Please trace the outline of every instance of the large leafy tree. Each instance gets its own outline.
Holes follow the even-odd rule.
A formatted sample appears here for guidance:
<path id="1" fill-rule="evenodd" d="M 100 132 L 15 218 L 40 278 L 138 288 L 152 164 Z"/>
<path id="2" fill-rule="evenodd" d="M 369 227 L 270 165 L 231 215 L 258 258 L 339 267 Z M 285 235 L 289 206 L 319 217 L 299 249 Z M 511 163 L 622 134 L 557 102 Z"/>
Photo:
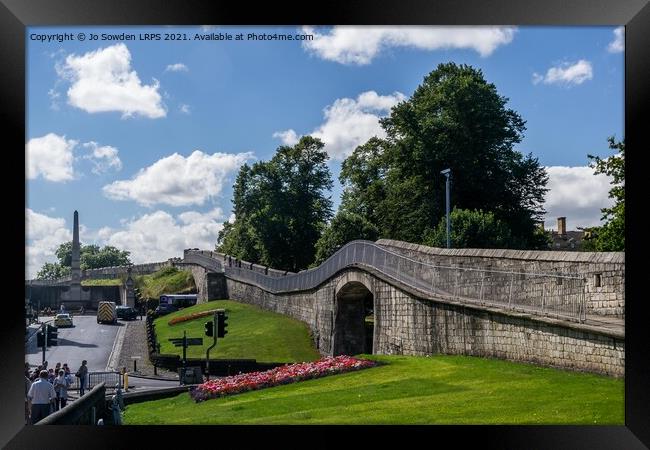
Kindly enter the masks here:
<path id="1" fill-rule="evenodd" d="M 45 263 L 37 274 L 35 279 L 48 280 L 54 280 L 70 275 L 71 271 L 70 266 L 64 266 L 59 263 Z"/>
<path id="2" fill-rule="evenodd" d="M 316 251 L 315 260 L 313 266 L 319 265 L 347 243 L 356 239 L 377 240 L 379 233 L 378 228 L 361 215 L 345 211 L 339 211 L 324 231 L 316 244 Z"/>
<path id="3" fill-rule="evenodd" d="M 81 245 L 80 250 L 80 266 L 81 270 L 115 266 L 121 266 L 131 264 L 129 257 L 130 252 L 121 250 L 113 246 L 105 246 L 102 248 L 93 244 Z M 72 256 L 72 240 L 60 245 L 55 252 L 55 254 L 59 260 L 57 264 L 63 267 L 71 268 Z"/>
<path id="4" fill-rule="evenodd" d="M 525 123 L 518 113 L 506 106 L 508 99 L 498 94 L 495 86 L 485 80 L 481 71 L 468 65 L 441 64 L 427 76 L 410 98 L 393 107 L 390 115 L 380 121 L 386 135 L 385 139 L 374 138 L 356 149 L 342 165 L 341 180 L 344 185 L 342 209 L 358 213 L 377 225 L 381 236 L 422 244 L 425 236 L 431 236 L 445 212 L 445 178 L 439 172 L 450 167 L 452 174 L 452 205 L 460 209 L 481 210 L 491 213 L 510 230 L 509 246 L 517 248 L 543 248 L 546 242 L 536 231 L 536 222 L 544 216 L 543 203 L 548 177 L 544 169 L 531 154 L 525 156 L 513 148 L 523 137 Z"/>
<path id="5" fill-rule="evenodd" d="M 294 146 L 280 146 L 270 161 L 260 161 L 251 166 L 242 165 L 234 186 L 233 203 L 234 223 L 227 222 L 218 237 L 217 250 L 244 259 L 282 269 L 295 271 L 307 268 L 314 259 L 315 245 L 332 214 L 332 202 L 324 193 L 332 188 L 331 174 L 326 163 L 328 157 L 320 140 L 306 135 Z"/>
<path id="6" fill-rule="evenodd" d="M 453 224 L 450 239 L 454 248 L 505 248 L 509 247 L 512 237 L 508 226 L 503 222 L 499 220 L 490 212 L 455 209 L 450 213 L 450 220 Z M 437 227 L 428 235 L 424 239 L 426 245 L 441 247 L 445 247 L 447 242 L 446 229 L 446 217 L 443 217 Z"/>
<path id="7" fill-rule="evenodd" d="M 611 183 L 612 187 L 609 192 L 609 198 L 614 199 L 614 205 L 609 208 L 604 208 L 600 211 L 603 213 L 602 219 L 606 222 L 601 226 L 587 229 L 591 238 L 584 241 L 584 249 L 595 251 L 625 251 L 625 245 L 625 145 L 624 141 L 617 142 L 613 136 L 608 138 L 609 148 L 619 152 L 605 159 L 591 155 L 587 155 L 591 161 L 590 165 L 596 175 L 603 174 L 613 177 Z"/>

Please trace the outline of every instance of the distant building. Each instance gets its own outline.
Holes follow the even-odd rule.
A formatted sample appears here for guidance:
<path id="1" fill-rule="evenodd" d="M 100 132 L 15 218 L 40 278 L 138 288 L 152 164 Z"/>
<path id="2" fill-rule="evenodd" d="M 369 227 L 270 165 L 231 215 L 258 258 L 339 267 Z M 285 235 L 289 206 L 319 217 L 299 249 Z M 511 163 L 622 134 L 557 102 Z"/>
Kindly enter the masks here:
<path id="1" fill-rule="evenodd" d="M 557 217 L 557 231 L 551 230 L 551 235 L 552 241 L 549 245 L 549 250 L 568 251 L 582 251 L 582 242 L 585 235 L 585 231 L 566 231 L 566 217 Z"/>

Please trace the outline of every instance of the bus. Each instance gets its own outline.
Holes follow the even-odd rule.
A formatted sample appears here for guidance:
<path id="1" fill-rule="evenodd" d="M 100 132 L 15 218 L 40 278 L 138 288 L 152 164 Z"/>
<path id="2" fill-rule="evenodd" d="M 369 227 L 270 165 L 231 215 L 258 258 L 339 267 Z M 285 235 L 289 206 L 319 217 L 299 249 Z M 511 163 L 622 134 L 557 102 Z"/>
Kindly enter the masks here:
<path id="1" fill-rule="evenodd" d="M 168 305 L 174 306 L 178 308 L 182 308 L 191 306 L 196 305 L 197 301 L 197 294 L 167 294 L 162 296 L 161 294 L 159 304 L 161 305 L 159 306 Z"/>

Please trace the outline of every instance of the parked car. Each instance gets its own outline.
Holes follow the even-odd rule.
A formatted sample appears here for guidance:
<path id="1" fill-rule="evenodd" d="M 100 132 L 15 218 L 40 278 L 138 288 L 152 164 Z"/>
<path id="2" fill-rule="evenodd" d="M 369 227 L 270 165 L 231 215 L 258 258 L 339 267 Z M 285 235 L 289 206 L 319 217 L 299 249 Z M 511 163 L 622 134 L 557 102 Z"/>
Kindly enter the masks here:
<path id="1" fill-rule="evenodd" d="M 71 315 L 67 313 L 60 313 L 62 314 L 57 314 L 54 321 L 54 325 L 57 327 L 73 327 L 73 321 Z"/>
<path id="2" fill-rule="evenodd" d="M 158 316 L 165 315 L 169 313 L 174 312 L 179 310 L 180 309 L 175 306 L 171 305 L 160 305 L 155 309 L 154 313 Z"/>
<path id="3" fill-rule="evenodd" d="M 128 320 L 133 320 L 137 318 L 137 312 L 133 307 L 127 306 L 117 306 L 116 308 L 117 316 L 119 319 Z"/>

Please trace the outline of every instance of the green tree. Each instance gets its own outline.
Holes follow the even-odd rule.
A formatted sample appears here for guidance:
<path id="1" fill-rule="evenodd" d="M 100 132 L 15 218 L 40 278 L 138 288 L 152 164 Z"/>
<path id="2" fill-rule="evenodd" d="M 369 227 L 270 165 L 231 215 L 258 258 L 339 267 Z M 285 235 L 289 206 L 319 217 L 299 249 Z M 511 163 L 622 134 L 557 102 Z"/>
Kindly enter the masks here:
<path id="1" fill-rule="evenodd" d="M 625 251 L 625 245 L 625 145 L 624 140 L 617 143 L 614 136 L 608 138 L 609 148 L 619 153 L 605 159 L 591 155 L 587 156 L 591 160 L 590 167 L 594 169 L 594 174 L 604 174 L 612 177 L 611 186 L 608 197 L 614 199 L 614 206 L 601 209 L 603 215 L 600 219 L 606 222 L 601 226 L 584 229 L 590 234 L 590 239 L 585 239 L 583 245 L 584 250 L 597 251 Z"/>
<path id="2" fill-rule="evenodd" d="M 493 213 L 480 210 L 464 210 L 455 208 L 450 214 L 451 228 L 451 243 L 454 248 L 507 248 L 511 245 L 512 239 L 510 231 L 507 225 L 496 217 Z M 446 247 L 446 217 L 443 217 L 436 228 L 424 238 L 425 245 L 440 247 Z"/>
<path id="3" fill-rule="evenodd" d="M 80 267 L 82 270 L 106 267 L 127 265 L 131 263 L 129 258 L 130 252 L 120 250 L 112 246 L 106 246 L 102 248 L 94 244 L 84 245 L 80 245 Z M 58 264 L 63 267 L 71 267 L 72 257 L 72 241 L 60 244 L 55 253 L 59 260 Z"/>
<path id="4" fill-rule="evenodd" d="M 379 231 L 377 227 L 362 216 L 358 214 L 345 211 L 339 211 L 328 226 L 324 231 L 316 244 L 316 254 L 314 263 L 311 265 L 314 267 L 319 265 L 347 243 L 356 239 L 375 240 L 379 237 Z"/>
<path id="5" fill-rule="evenodd" d="M 295 146 L 280 146 L 271 160 L 257 162 L 251 167 L 247 165 L 242 166 L 234 186 L 233 205 L 235 221 L 226 225 L 218 237 L 217 250 L 246 260 L 282 269 L 295 271 L 307 268 L 314 258 L 316 243 L 332 214 L 331 201 L 324 193 L 332 187 L 331 174 L 326 164 L 328 157 L 320 140 L 304 135 Z"/>
<path id="6" fill-rule="evenodd" d="M 64 266 L 58 263 L 45 263 L 37 274 L 35 279 L 48 280 L 53 280 L 67 276 L 71 275 L 71 271 L 69 266 Z"/>
<path id="7" fill-rule="evenodd" d="M 387 139 L 372 139 L 355 150 L 342 166 L 341 181 L 344 186 L 342 208 L 362 215 L 378 226 L 381 236 L 422 244 L 424 236 L 431 236 L 445 212 L 445 178 L 439 172 L 450 167 L 452 174 L 451 204 L 459 209 L 481 210 L 493 213 L 495 218 L 507 225 L 511 234 L 510 246 L 517 248 L 544 248 L 545 242 L 536 231 L 536 222 L 544 216 L 543 204 L 548 177 L 544 169 L 532 155 L 523 155 L 513 148 L 523 137 L 525 123 L 518 113 L 506 107 L 508 99 L 499 95 L 494 85 L 485 80 L 481 71 L 468 65 L 441 64 L 427 76 L 410 98 L 393 107 L 390 116 L 380 120 Z"/>

